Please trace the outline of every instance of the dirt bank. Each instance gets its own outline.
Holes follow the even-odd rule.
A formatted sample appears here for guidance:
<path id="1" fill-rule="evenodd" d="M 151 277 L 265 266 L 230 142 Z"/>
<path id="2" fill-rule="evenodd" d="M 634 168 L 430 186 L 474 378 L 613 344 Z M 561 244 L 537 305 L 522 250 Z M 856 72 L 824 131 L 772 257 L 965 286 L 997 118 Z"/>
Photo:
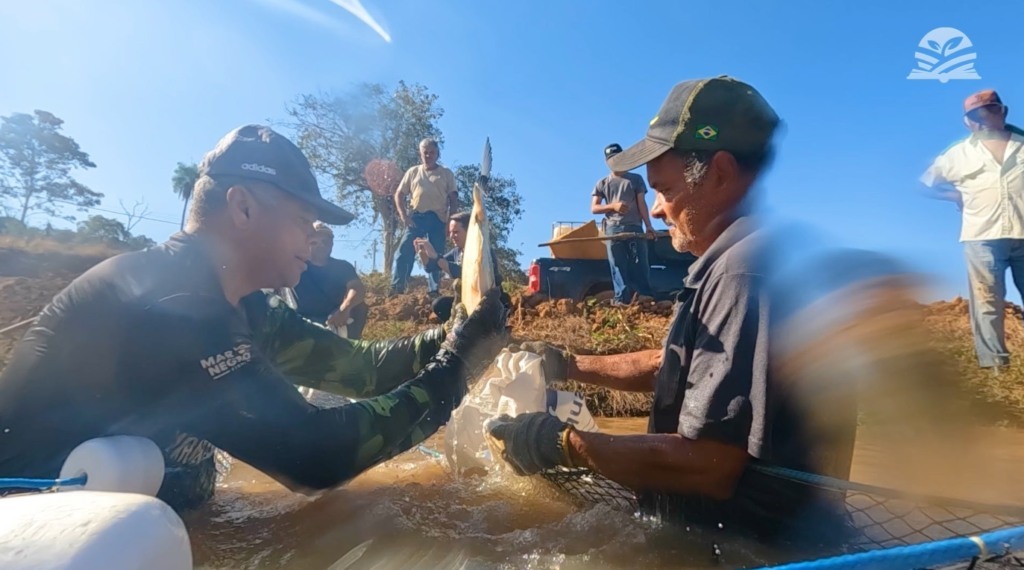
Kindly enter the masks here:
<path id="1" fill-rule="evenodd" d="M 610 307 L 602 298 L 579 303 L 513 295 L 514 310 L 510 319 L 514 340 L 542 340 L 554 343 L 580 354 L 612 354 L 660 347 L 672 310 L 670 302 L 623 308 Z M 1024 423 L 1024 356 L 1019 357 L 999 375 L 978 368 L 974 356 L 966 301 L 959 298 L 923 306 L 924 318 L 935 348 L 950 361 L 958 395 L 975 403 L 994 422 Z M 76 276 L 114 252 L 104 248 L 79 248 L 69 251 L 65 245 L 54 246 L 43 243 L 15 244 L 0 241 L 0 329 L 33 316 L 57 293 Z M 423 278 L 413 278 L 409 294 L 392 297 L 384 296 L 385 284 L 381 275 L 370 275 L 366 280 L 369 286 L 370 319 L 365 334 L 368 339 L 387 338 L 410 334 L 436 323 L 431 318 L 430 301 Z M 585 386 L 572 385 L 587 395 L 590 408 L 603 415 L 644 415 L 649 407 L 649 396 L 614 392 Z M 1020 307 L 1010 305 L 1007 309 L 1006 332 L 1010 351 L 1016 355 L 1024 355 L 1024 314 Z M 25 329 L 19 329 L 0 335 L 0 366 L 5 365 L 11 350 Z"/>

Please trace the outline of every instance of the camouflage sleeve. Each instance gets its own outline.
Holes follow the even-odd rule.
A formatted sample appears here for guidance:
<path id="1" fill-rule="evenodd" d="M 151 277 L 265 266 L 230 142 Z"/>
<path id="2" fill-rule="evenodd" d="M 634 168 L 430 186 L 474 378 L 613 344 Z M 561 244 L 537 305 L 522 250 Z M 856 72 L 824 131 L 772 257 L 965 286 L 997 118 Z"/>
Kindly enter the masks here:
<path id="1" fill-rule="evenodd" d="M 416 375 L 438 351 L 445 336 L 442 327 L 437 327 L 411 337 L 376 342 L 356 341 L 341 338 L 324 328 L 301 317 L 276 295 L 259 292 L 244 299 L 243 303 L 257 346 L 284 376 L 296 384 L 352 398 L 363 399 L 388 393 Z"/>

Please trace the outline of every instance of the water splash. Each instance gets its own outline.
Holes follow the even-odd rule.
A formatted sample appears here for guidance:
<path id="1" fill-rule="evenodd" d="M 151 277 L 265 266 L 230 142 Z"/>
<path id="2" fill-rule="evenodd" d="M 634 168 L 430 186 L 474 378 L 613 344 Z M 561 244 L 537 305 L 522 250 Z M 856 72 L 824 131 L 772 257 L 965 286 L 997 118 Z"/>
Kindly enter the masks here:
<path id="1" fill-rule="evenodd" d="M 359 0 L 331 0 L 331 2 L 349 12 L 372 29 L 383 39 L 390 44 L 391 36 L 369 13 Z"/>

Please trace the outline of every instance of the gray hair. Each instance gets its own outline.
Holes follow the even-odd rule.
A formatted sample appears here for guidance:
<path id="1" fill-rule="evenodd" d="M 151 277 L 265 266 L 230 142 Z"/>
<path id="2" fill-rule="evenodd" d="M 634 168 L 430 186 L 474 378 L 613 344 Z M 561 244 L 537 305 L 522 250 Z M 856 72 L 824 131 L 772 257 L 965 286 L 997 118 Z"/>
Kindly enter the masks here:
<path id="1" fill-rule="evenodd" d="M 196 182 L 191 195 L 191 203 L 186 224 L 186 229 L 191 231 L 199 228 L 217 214 L 224 210 L 226 206 L 226 192 L 238 181 L 232 177 L 221 177 L 216 180 L 203 174 Z"/>
<path id="2" fill-rule="evenodd" d="M 432 137 L 428 137 L 421 140 L 418 147 L 422 148 L 426 146 L 432 146 L 434 149 L 439 151 L 439 144 L 436 139 Z"/>
<path id="3" fill-rule="evenodd" d="M 688 184 L 695 186 L 700 184 L 704 181 L 711 161 L 716 151 L 676 151 L 677 155 L 684 161 L 684 176 Z M 734 158 L 742 172 L 754 175 L 759 174 L 768 167 L 773 157 L 773 150 L 770 146 L 762 150 L 750 153 L 735 153 L 728 151 Z"/>
<path id="4" fill-rule="evenodd" d="M 226 209 L 227 203 L 226 195 L 230 188 L 237 185 L 242 185 L 251 191 L 253 195 L 265 199 L 270 197 L 272 185 L 261 181 L 233 176 L 218 176 L 214 178 L 204 175 L 199 178 L 194 186 L 191 198 L 191 204 L 186 222 L 186 230 L 193 231 L 206 224 L 213 218 Z"/>

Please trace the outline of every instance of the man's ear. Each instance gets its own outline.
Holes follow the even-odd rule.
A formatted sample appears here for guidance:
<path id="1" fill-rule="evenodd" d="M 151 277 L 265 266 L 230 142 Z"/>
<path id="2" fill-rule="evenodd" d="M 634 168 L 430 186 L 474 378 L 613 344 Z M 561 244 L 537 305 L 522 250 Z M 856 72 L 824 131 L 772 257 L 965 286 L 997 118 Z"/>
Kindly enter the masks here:
<path id="1" fill-rule="evenodd" d="M 225 197 L 226 201 L 227 214 L 233 225 L 238 228 L 244 228 L 249 226 L 252 220 L 254 203 L 251 195 L 245 187 L 238 185 L 234 185 L 228 189 Z"/>
<path id="2" fill-rule="evenodd" d="M 741 175 L 739 166 L 735 158 L 731 153 L 724 151 L 719 151 L 714 153 L 710 159 L 706 176 L 705 183 L 710 191 L 716 192 L 722 188 L 726 188 L 732 185 L 734 180 Z"/>

